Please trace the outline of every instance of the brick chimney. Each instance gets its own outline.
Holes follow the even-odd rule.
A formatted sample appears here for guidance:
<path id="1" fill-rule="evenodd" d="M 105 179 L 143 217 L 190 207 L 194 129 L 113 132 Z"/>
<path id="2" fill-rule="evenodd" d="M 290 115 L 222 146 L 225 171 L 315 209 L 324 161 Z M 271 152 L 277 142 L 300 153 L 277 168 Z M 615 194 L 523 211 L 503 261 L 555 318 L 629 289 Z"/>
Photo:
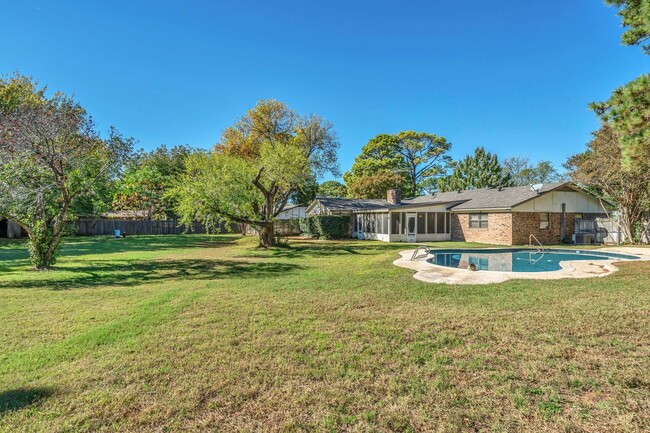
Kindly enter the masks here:
<path id="1" fill-rule="evenodd" d="M 399 189 L 389 189 L 387 192 L 387 202 L 393 205 L 397 205 L 401 204 L 401 190 Z"/>

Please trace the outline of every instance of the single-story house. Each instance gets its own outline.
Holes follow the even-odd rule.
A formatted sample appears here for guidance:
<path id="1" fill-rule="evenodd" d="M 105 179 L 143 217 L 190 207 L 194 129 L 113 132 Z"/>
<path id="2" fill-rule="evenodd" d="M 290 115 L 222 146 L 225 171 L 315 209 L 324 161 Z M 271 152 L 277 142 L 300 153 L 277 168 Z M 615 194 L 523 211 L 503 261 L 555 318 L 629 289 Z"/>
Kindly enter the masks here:
<path id="1" fill-rule="evenodd" d="M 403 200 L 398 189 L 388 190 L 386 199 L 363 199 L 317 198 L 307 207 L 307 214 L 312 215 L 326 214 L 351 216 L 352 236 L 359 239 L 370 239 L 393 242 L 443 241 L 447 240 L 512 245 L 528 244 L 531 234 L 544 244 L 555 244 L 562 240 L 571 242 L 576 219 L 589 219 L 605 216 L 606 212 L 601 201 L 573 183 L 551 183 L 542 185 L 477 189 L 437 193 Z"/>

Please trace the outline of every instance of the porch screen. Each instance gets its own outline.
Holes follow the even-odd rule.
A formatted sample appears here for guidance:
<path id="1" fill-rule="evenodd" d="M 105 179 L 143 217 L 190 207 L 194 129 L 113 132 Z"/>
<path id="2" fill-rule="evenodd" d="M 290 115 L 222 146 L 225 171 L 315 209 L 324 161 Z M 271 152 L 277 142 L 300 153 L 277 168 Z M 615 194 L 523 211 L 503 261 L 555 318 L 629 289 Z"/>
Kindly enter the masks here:
<path id="1" fill-rule="evenodd" d="M 428 212 L 427 215 L 427 232 L 428 234 L 432 234 L 436 233 L 435 228 L 436 217 L 436 213 L 434 212 Z"/>
<path id="2" fill-rule="evenodd" d="M 446 213 L 441 212 L 437 214 L 437 229 L 436 233 L 441 234 L 446 233 L 445 228 L 445 219 Z"/>
<path id="3" fill-rule="evenodd" d="M 382 214 L 381 215 L 382 225 L 382 229 L 381 233 L 384 234 L 388 234 L 388 214 L 386 213 Z"/>
<path id="4" fill-rule="evenodd" d="M 417 215 L 417 233 L 420 234 L 425 234 L 426 232 L 426 213 L 422 212 L 418 212 Z"/>
<path id="5" fill-rule="evenodd" d="M 391 233 L 394 234 L 401 234 L 401 213 L 392 213 L 390 217 L 391 219 Z"/>

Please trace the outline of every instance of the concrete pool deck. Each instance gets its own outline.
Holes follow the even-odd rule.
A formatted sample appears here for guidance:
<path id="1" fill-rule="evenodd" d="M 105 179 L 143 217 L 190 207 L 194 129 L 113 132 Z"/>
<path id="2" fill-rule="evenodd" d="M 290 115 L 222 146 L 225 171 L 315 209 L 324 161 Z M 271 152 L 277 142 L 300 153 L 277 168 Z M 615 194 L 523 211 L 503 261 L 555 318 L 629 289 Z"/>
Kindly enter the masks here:
<path id="1" fill-rule="evenodd" d="M 396 266 L 416 271 L 413 276 L 418 280 L 431 283 L 460 284 L 485 284 L 498 283 L 516 279 L 526 279 L 549 280 L 575 278 L 581 278 L 604 277 L 619 270 L 613 263 L 626 261 L 621 259 L 609 260 L 603 260 L 565 261 L 561 262 L 562 269 L 556 271 L 542 272 L 515 272 L 479 271 L 441 266 L 427 262 L 427 259 L 433 258 L 433 254 L 422 255 L 415 260 L 410 261 L 415 249 L 400 251 L 400 257 L 392 263 Z M 593 251 L 621 253 L 636 255 L 642 260 L 650 260 L 650 248 L 632 247 L 606 247 L 597 249 Z"/>

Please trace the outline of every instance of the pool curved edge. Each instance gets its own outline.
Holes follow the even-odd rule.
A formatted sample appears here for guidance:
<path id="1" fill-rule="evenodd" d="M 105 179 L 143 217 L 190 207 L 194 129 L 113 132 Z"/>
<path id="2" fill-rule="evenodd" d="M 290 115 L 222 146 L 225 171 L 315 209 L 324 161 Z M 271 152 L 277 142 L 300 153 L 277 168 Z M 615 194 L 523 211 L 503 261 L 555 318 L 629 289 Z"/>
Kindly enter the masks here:
<path id="1" fill-rule="evenodd" d="M 415 249 L 400 251 L 400 257 L 392 263 L 397 266 L 415 271 L 413 277 L 418 280 L 431 283 L 458 284 L 493 284 L 515 279 L 527 279 L 550 280 L 572 278 L 584 278 L 603 277 L 611 274 L 619 270 L 613 263 L 624 261 L 626 259 L 618 258 L 609 260 L 605 259 L 591 261 L 569 260 L 560 262 L 561 269 L 555 271 L 537 272 L 474 271 L 466 269 L 454 268 L 434 264 L 426 261 L 434 256 L 429 254 L 412 261 L 410 259 Z M 642 261 L 650 260 L 650 248 L 609 247 L 597 250 L 604 253 L 626 254 L 635 256 Z"/>

